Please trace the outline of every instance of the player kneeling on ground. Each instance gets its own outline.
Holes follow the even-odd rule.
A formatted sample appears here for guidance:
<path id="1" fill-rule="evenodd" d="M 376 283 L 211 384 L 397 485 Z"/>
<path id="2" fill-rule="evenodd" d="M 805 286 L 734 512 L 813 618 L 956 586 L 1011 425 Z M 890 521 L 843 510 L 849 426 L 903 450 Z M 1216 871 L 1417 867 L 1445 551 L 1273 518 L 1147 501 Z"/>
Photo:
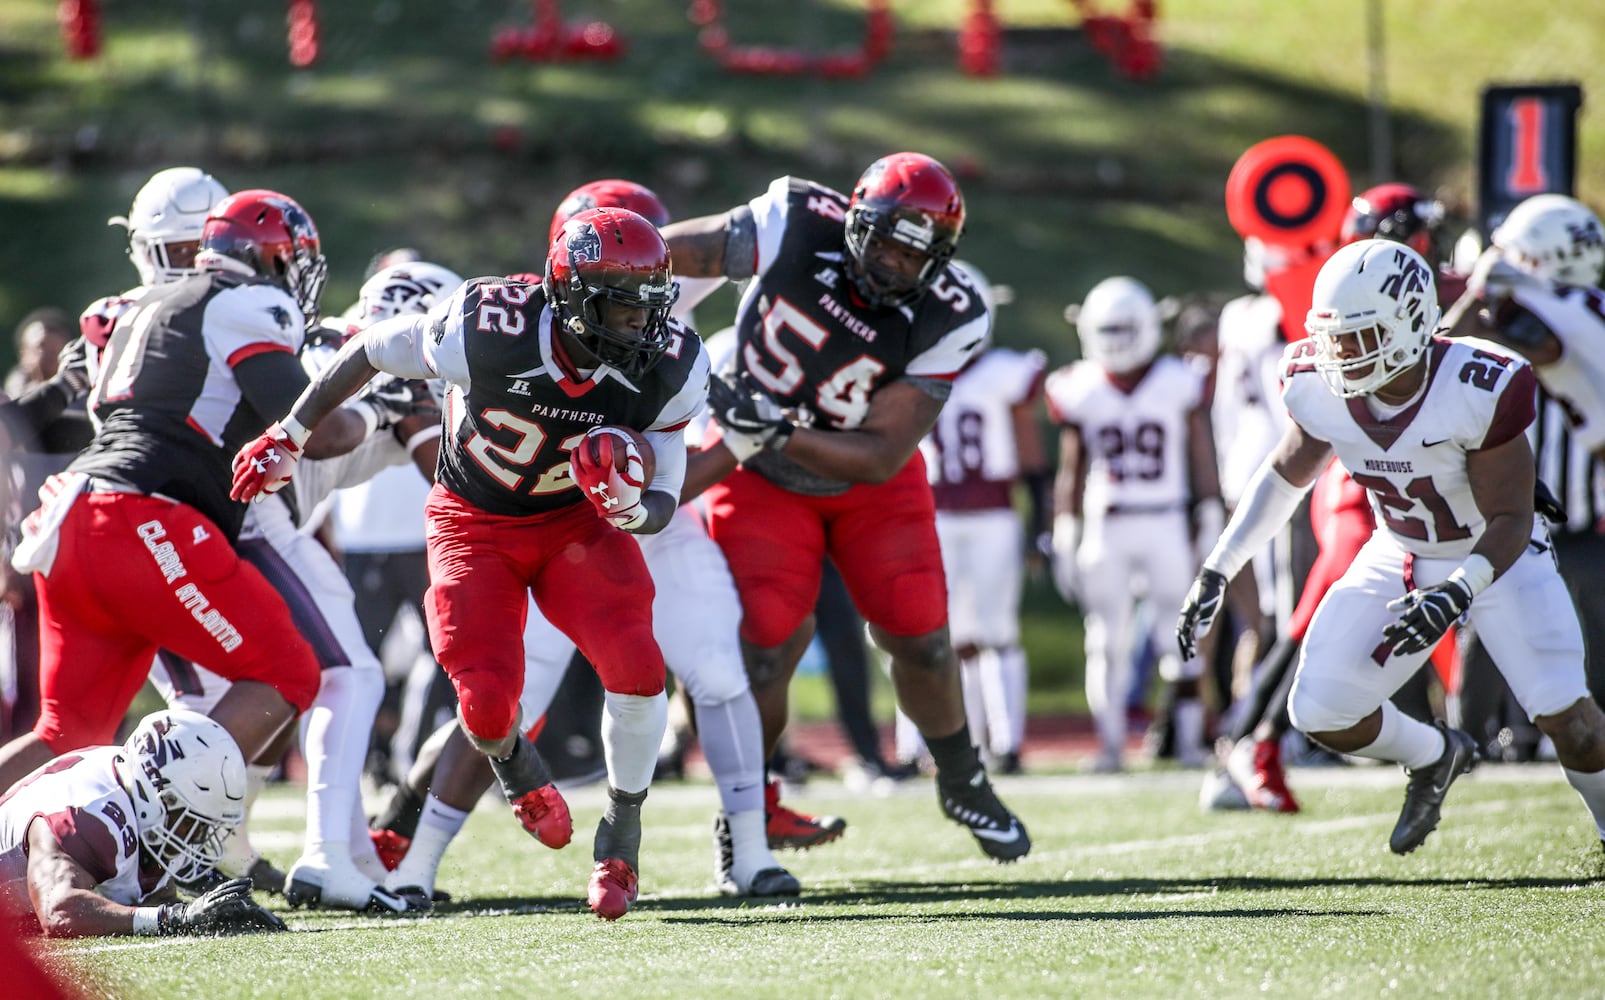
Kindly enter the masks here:
<path id="1" fill-rule="evenodd" d="M 93 747 L 63 755 L 24 778 L 0 800 L 0 894 L 18 903 L 25 898 L 44 933 L 50 936 L 222 934 L 286 930 L 281 920 L 252 901 L 247 877 L 221 883 L 188 904 L 179 902 L 172 882 L 193 882 L 210 871 L 222 855 L 224 841 L 243 822 L 246 779 L 244 756 L 224 727 L 197 712 L 169 709 L 145 717 L 124 746 Z"/>

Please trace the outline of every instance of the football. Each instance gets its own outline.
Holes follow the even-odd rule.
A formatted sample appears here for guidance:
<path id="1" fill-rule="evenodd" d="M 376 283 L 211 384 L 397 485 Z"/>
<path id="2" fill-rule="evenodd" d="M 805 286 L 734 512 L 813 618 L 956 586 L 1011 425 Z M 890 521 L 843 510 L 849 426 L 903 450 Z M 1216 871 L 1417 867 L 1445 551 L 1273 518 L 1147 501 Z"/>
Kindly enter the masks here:
<path id="1" fill-rule="evenodd" d="M 610 425 L 597 428 L 587 437 L 582 446 L 591 449 L 588 457 L 599 465 L 601 459 L 599 431 L 627 440 L 634 444 L 642 459 L 644 470 L 642 482 L 643 486 L 651 482 L 655 474 L 655 453 L 650 443 L 642 432 L 628 427 Z M 628 460 L 627 454 L 624 448 L 614 447 L 613 466 L 617 472 L 625 472 Z"/>

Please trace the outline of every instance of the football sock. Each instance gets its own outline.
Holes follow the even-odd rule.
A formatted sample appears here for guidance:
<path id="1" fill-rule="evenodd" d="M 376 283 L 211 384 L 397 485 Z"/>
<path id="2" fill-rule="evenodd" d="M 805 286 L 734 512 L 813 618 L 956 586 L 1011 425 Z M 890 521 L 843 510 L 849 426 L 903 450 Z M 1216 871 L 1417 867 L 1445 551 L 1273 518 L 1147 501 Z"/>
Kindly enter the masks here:
<path id="1" fill-rule="evenodd" d="M 966 723 L 972 738 L 980 746 L 987 744 L 989 731 L 985 699 L 980 675 L 979 656 L 959 659 L 960 687 L 964 707 Z"/>
<path id="2" fill-rule="evenodd" d="M 425 798 L 406 781 L 397 786 L 385 808 L 374 821 L 374 829 L 391 831 L 408 838 L 413 837 L 425 802 Z"/>
<path id="3" fill-rule="evenodd" d="M 469 813 L 447 805 L 431 794 L 425 802 L 408 852 L 396 870 L 386 880 L 388 885 L 400 888 L 415 885 L 432 892 L 435 876 L 446 849 L 464 825 Z"/>
<path id="4" fill-rule="evenodd" d="M 926 752 L 925 742 L 917 727 L 909 717 L 899 709 L 896 714 L 895 729 L 895 755 L 900 762 L 917 762 Z"/>
<path id="5" fill-rule="evenodd" d="M 627 695 L 608 691 L 605 695 L 605 710 L 601 732 L 610 786 L 622 792 L 644 792 L 649 785 L 656 765 L 657 753 L 667 722 L 667 697 L 661 692 L 652 696 Z"/>
<path id="6" fill-rule="evenodd" d="M 1017 646 L 983 648 L 980 654 L 980 678 L 986 706 L 990 749 L 997 755 L 1019 751 L 1023 743 L 1025 729 L 1027 678 L 1024 650 Z"/>
<path id="7" fill-rule="evenodd" d="M 359 799 L 350 813 L 348 849 L 353 862 L 361 873 L 376 882 L 382 882 L 384 877 L 388 874 L 378 856 L 377 851 L 369 835 L 367 821 Z"/>
<path id="8" fill-rule="evenodd" d="M 1196 690 L 1192 697 L 1178 697 L 1174 707 L 1175 739 L 1178 759 L 1186 760 L 1203 752 L 1204 744 L 1205 709 L 1203 703 L 1196 695 Z"/>
<path id="9" fill-rule="evenodd" d="M 307 817 L 306 854 L 323 853 L 323 842 L 345 842 L 350 834 L 350 816 L 359 807 L 361 775 L 369 745 L 372 723 L 383 696 L 385 678 L 375 662 L 366 667 L 350 666 L 323 670 L 321 686 L 310 710 L 301 717 L 302 750 L 307 766 Z"/>
<path id="10" fill-rule="evenodd" d="M 1406 715 L 1388 700 L 1381 705 L 1382 723 L 1378 737 L 1369 745 L 1352 752 L 1358 756 L 1398 763 L 1411 770 L 1434 765 L 1447 750 L 1444 734 L 1436 728 Z"/>
<path id="11" fill-rule="evenodd" d="M 936 767 L 939 780 L 946 778 L 951 781 L 967 781 L 981 766 L 977 751 L 971 740 L 969 728 L 965 724 L 957 732 L 943 737 L 927 737 L 926 741 Z"/>
<path id="12" fill-rule="evenodd" d="M 1566 778 L 1582 798 L 1593 818 L 1600 836 L 1605 840 L 1605 770 L 1593 772 L 1582 772 L 1563 767 Z"/>
<path id="13" fill-rule="evenodd" d="M 714 705 L 695 704 L 694 708 L 702 750 L 717 785 L 724 810 L 731 816 L 753 810 L 761 811 L 763 807 L 764 770 L 761 723 L 756 703 L 750 691 L 744 689 L 738 696 Z"/>
<path id="14" fill-rule="evenodd" d="M 551 775 L 532 742 L 520 732 L 516 737 L 512 751 L 504 758 L 489 757 L 491 766 L 509 803 L 515 802 L 524 795 L 551 782 Z"/>
<path id="15" fill-rule="evenodd" d="M 593 859 L 599 861 L 609 858 L 620 858 L 637 871 L 641 831 L 640 809 L 647 795 L 646 789 L 632 794 L 610 786 L 608 807 L 598 827 L 593 846 Z"/>
<path id="16" fill-rule="evenodd" d="M 740 886 L 749 886 L 753 875 L 760 871 L 781 866 L 768 846 L 765 815 L 761 803 L 757 808 L 740 812 L 727 812 L 726 817 L 732 841 L 733 851 L 732 874 Z"/>

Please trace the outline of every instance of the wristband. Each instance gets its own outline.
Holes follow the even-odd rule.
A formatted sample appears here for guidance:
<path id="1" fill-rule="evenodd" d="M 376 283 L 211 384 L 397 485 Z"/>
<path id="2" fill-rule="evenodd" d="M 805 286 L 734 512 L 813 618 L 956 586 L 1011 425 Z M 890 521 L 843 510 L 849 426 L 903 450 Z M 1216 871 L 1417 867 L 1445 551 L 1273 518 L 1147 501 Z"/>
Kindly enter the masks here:
<path id="1" fill-rule="evenodd" d="M 160 907 L 150 906 L 136 907 L 132 910 L 133 933 L 142 936 L 157 936 L 160 932 Z"/>
<path id="2" fill-rule="evenodd" d="M 439 424 L 435 424 L 418 431 L 410 436 L 404 444 L 404 448 L 409 457 L 413 455 L 416 449 L 428 442 L 442 437 L 444 428 Z"/>
<path id="3" fill-rule="evenodd" d="M 306 442 L 312 432 L 303 425 L 292 415 L 288 415 L 279 421 L 279 426 L 285 433 L 289 441 L 300 451 L 304 450 Z"/>
<path id="4" fill-rule="evenodd" d="M 1473 598 L 1491 584 L 1496 576 L 1490 561 L 1480 554 L 1471 554 L 1449 576 L 1446 582 L 1456 583 L 1465 587 Z"/>

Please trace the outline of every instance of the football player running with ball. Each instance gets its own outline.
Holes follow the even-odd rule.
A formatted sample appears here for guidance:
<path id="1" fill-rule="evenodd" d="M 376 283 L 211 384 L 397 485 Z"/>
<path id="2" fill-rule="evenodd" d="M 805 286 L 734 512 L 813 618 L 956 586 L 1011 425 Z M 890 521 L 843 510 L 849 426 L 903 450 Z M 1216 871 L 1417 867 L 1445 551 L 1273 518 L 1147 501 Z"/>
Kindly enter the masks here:
<path id="1" fill-rule="evenodd" d="M 1317 609 L 1304 639 L 1290 701 L 1293 725 L 1335 751 L 1403 764 L 1409 776 L 1404 805 L 1388 845 L 1397 854 L 1413 852 L 1436 827 L 1446 790 L 1475 763 L 1476 745 L 1470 734 L 1409 719 L 1387 698 L 1418 669 L 1453 622 L 1467 613 L 1522 707 L 1554 742 L 1568 780 L 1578 790 L 1605 839 L 1605 719 L 1584 683 L 1582 634 L 1533 505 L 1534 459 L 1523 431 L 1534 417 L 1535 376 L 1526 362 L 1476 346 L 1432 337 L 1440 315 L 1432 270 L 1416 251 L 1399 243 L 1365 239 L 1341 248 L 1323 267 L 1315 284 L 1305 340 L 1288 346 L 1283 363 L 1283 397 L 1293 424 L 1258 472 L 1184 603 L 1176 631 L 1184 656 L 1214 621 L 1227 582 L 1293 511 L 1333 452 L 1370 496 L 1379 527 Z"/>
<path id="2" fill-rule="evenodd" d="M 925 738 L 936 764 L 939 801 L 945 814 L 971 831 L 988 857 L 1009 862 L 1027 854 L 1030 837 L 993 791 L 966 724 L 957 660 L 947 629 L 946 586 L 936 532 L 934 502 L 917 444 L 933 426 L 959 371 L 988 341 L 990 311 L 967 279 L 949 266 L 964 223 L 964 200 L 944 166 L 919 153 L 898 153 L 874 162 L 848 196 L 801 178 L 780 177 L 764 194 L 725 213 L 673 224 L 664 230 L 683 275 L 750 280 L 738 310 L 735 370 L 710 383 L 710 405 L 724 443 L 694 456 L 689 492 L 724 477 L 706 493 L 711 535 L 725 553 L 743 605 L 741 634 L 748 670 L 763 718 L 767 750 L 772 750 L 786 723 L 788 683 L 813 630 L 812 615 L 825 555 L 834 561 L 879 645 L 889 653 L 898 701 Z"/>
<path id="3" fill-rule="evenodd" d="M 379 322 L 350 340 L 283 419 L 239 453 L 234 488 L 238 500 L 277 490 L 290 479 L 303 439 L 328 413 L 380 371 L 409 378 L 444 378 L 449 384 L 439 470 L 426 510 L 430 585 L 426 608 L 432 648 L 456 687 L 463 732 L 490 760 L 504 791 L 526 828 L 551 830 L 567 823 L 567 810 L 519 723 L 519 696 L 525 674 L 521 632 L 529 596 L 594 664 L 606 690 L 605 742 L 611 801 L 597 831 L 588 897 L 592 911 L 609 920 L 623 916 L 637 895 L 640 815 L 666 722 L 665 665 L 652 633 L 653 585 L 632 534 L 662 531 L 677 509 L 685 469 L 683 428 L 705 399 L 708 365 L 697 336 L 667 315 L 675 296 L 668 249 L 652 223 L 627 210 L 602 207 L 570 218 L 549 251 L 543 284 L 493 278 L 474 279 L 426 315 Z M 644 457 L 628 435 L 608 427 L 642 430 L 656 455 L 656 476 L 644 482 Z"/>

